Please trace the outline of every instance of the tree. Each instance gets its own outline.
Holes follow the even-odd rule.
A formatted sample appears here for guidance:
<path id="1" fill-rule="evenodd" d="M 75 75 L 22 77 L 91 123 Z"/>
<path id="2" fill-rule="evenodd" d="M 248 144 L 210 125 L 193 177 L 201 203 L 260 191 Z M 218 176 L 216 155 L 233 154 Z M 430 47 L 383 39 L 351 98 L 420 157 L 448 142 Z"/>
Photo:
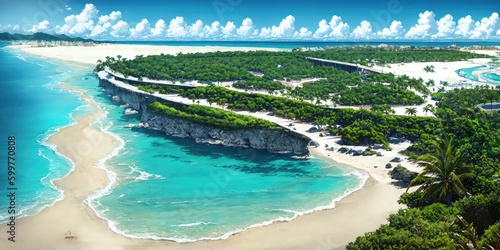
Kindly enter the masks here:
<path id="1" fill-rule="evenodd" d="M 492 226 L 487 230 L 486 230 L 484 235 L 481 239 L 479 243 L 480 249 L 495 250 L 500 249 L 500 221 Z"/>
<path id="2" fill-rule="evenodd" d="M 434 106 L 431 104 L 426 104 L 428 105 L 424 106 L 423 110 L 425 113 L 426 114 L 429 112 L 433 112 L 434 110 Z"/>
<path id="3" fill-rule="evenodd" d="M 412 108 L 406 108 L 405 114 L 412 116 L 416 116 L 417 112 L 417 109 L 414 107 L 410 107 Z"/>
<path id="4" fill-rule="evenodd" d="M 447 205 L 451 207 L 453 196 L 463 197 L 466 193 L 466 190 L 462 183 L 463 180 L 474 178 L 473 177 L 472 169 L 464 163 L 466 155 L 464 148 L 457 148 L 454 144 L 454 139 L 443 139 L 439 143 L 434 140 L 431 144 L 429 153 L 420 156 L 413 162 L 425 169 L 416 178 L 411 181 L 407 190 L 411 187 L 422 184 L 415 192 L 422 192 L 422 199 L 434 199 L 445 200 Z"/>

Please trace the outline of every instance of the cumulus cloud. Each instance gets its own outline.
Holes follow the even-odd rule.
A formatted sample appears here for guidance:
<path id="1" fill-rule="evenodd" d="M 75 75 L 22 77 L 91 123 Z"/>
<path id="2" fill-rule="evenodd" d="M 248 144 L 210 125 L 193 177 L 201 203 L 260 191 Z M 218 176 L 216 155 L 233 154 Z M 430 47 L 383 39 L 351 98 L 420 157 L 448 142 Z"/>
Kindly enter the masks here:
<path id="1" fill-rule="evenodd" d="M 185 37 L 187 34 L 187 23 L 185 22 L 183 17 L 179 16 L 175 17 L 177 18 L 171 20 L 169 26 L 168 25 L 167 36 L 170 37 L 176 38 L 181 37 Z"/>
<path id="2" fill-rule="evenodd" d="M 351 38 L 352 37 L 356 39 L 369 39 L 373 36 L 373 32 L 372 28 L 371 23 L 365 20 L 363 20 L 358 27 L 355 28 L 351 34 Z"/>
<path id="3" fill-rule="evenodd" d="M 436 33 L 437 28 L 437 24 L 435 20 L 435 16 L 434 12 L 430 11 L 425 11 L 424 13 L 420 13 L 419 16 L 418 23 L 414 26 L 410 28 L 410 29 L 405 35 L 406 38 L 415 39 L 424 38 L 428 38 L 432 35 Z"/>
<path id="4" fill-rule="evenodd" d="M 228 21 L 225 26 L 221 28 L 221 31 L 224 38 L 230 38 L 234 36 L 235 34 L 236 29 L 237 29 L 233 22 L 229 21 Z"/>
<path id="5" fill-rule="evenodd" d="M 99 17 L 99 23 L 102 24 L 109 22 L 114 22 L 120 19 L 121 19 L 122 15 L 123 14 L 119 11 L 113 11 L 108 15 L 103 15 Z"/>
<path id="6" fill-rule="evenodd" d="M 87 34 L 92 31 L 94 27 L 94 23 L 93 19 L 97 16 L 98 11 L 96 7 L 92 4 L 86 4 L 84 8 L 80 14 L 67 16 L 64 20 L 65 20 L 65 24 L 61 27 L 57 26 L 56 28 L 56 32 L 61 34 L 78 35 Z"/>
<path id="7" fill-rule="evenodd" d="M 220 22 L 216 21 L 209 26 L 205 26 L 205 30 L 206 30 L 208 38 L 209 37 L 217 37 L 219 34 L 221 29 L 221 25 Z"/>
<path id="8" fill-rule="evenodd" d="M 294 35 L 295 38 L 308 38 L 312 36 L 312 32 L 307 29 L 308 28 L 302 27 L 300 30 L 295 32 Z"/>
<path id="9" fill-rule="evenodd" d="M 49 25 L 50 25 L 49 21 L 45 20 L 43 20 L 43 21 L 36 25 L 32 25 L 34 26 L 30 29 L 26 31 L 30 32 L 45 32 L 49 30 Z M 16 26 L 12 27 L 15 28 L 15 27 Z"/>
<path id="10" fill-rule="evenodd" d="M 114 25 L 117 21 L 121 19 L 122 15 L 120 11 L 113 11 L 108 15 L 103 15 L 98 18 L 98 24 L 94 26 L 90 35 L 90 37 L 102 37 L 106 35 L 107 35 L 108 29 Z"/>
<path id="11" fill-rule="evenodd" d="M 489 17 L 484 17 L 479 23 L 479 21 L 475 23 L 475 27 L 474 29 L 471 33 L 471 37 L 469 38 L 488 38 L 492 35 L 496 33 L 495 32 L 499 27 L 500 29 L 500 21 L 499 14 L 495 12 Z"/>
<path id="12" fill-rule="evenodd" d="M 163 19 L 159 19 L 156 23 L 154 28 L 151 29 L 151 35 L 152 37 L 156 37 L 160 36 L 166 32 L 167 26 L 164 20 Z"/>
<path id="13" fill-rule="evenodd" d="M 293 37 L 295 33 L 294 22 L 295 24 L 295 17 L 291 15 L 290 15 L 281 20 L 279 26 L 274 26 L 267 28 L 266 27 L 262 28 L 260 33 L 260 37 L 265 38 L 279 38 L 284 39 Z"/>
<path id="14" fill-rule="evenodd" d="M 248 37 L 252 35 L 255 35 L 255 28 L 252 19 L 248 18 L 247 18 L 243 20 L 242 25 L 236 30 L 237 34 L 241 37 Z"/>
<path id="15" fill-rule="evenodd" d="M 332 21 L 328 22 L 324 19 L 319 22 L 318 27 L 318 28 L 314 34 L 314 38 L 338 38 L 336 39 L 347 37 L 349 34 L 350 28 L 348 24 L 343 22 L 341 17 L 334 15 L 331 20 Z"/>
<path id="16" fill-rule="evenodd" d="M 130 37 L 133 38 L 140 38 L 144 39 L 148 37 L 149 37 L 151 30 L 150 24 L 148 20 L 146 19 L 144 19 L 136 25 L 135 28 L 131 28 L 130 31 Z"/>
<path id="17" fill-rule="evenodd" d="M 475 27 L 475 23 L 471 16 L 469 14 L 468 16 L 460 18 L 457 25 L 455 33 L 457 35 L 466 37 L 470 36 L 471 32 L 474 28 Z"/>
<path id="18" fill-rule="evenodd" d="M 125 21 L 121 20 L 116 23 L 116 24 L 112 26 L 112 30 L 110 33 L 113 37 L 118 38 L 124 38 L 128 37 L 130 33 L 129 29 L 129 25 Z"/>
<path id="19" fill-rule="evenodd" d="M 385 28 L 377 33 L 378 36 L 382 38 L 399 38 L 404 34 L 405 30 L 403 26 L 401 21 L 399 21 L 393 20 L 389 28 Z"/>
<path id="20" fill-rule="evenodd" d="M 456 28 L 456 23 L 453 19 L 453 17 L 449 14 L 447 14 L 437 22 L 437 26 L 438 32 L 431 37 L 434 38 L 451 38 L 455 32 Z"/>
<path id="21" fill-rule="evenodd" d="M 188 28 L 188 36 L 193 37 L 204 37 L 205 35 L 204 29 L 205 27 L 204 23 L 200 20 L 198 20 L 190 26 Z"/>

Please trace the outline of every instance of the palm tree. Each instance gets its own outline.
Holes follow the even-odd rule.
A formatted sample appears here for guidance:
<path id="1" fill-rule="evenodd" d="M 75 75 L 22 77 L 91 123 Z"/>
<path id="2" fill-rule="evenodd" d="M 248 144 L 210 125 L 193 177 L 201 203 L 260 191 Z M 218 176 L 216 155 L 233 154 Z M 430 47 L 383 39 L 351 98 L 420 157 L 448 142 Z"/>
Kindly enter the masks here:
<path id="1" fill-rule="evenodd" d="M 457 148 L 454 144 L 454 138 L 450 139 L 442 139 L 439 143 L 435 141 L 430 145 L 430 153 L 419 156 L 413 163 L 425 168 L 422 172 L 410 182 L 407 191 L 410 187 L 422 184 L 416 191 L 422 193 L 422 200 L 427 199 L 433 199 L 437 198 L 446 201 L 447 205 L 451 207 L 453 195 L 454 194 L 461 198 L 466 194 L 466 190 L 462 183 L 463 180 L 473 178 L 472 169 L 464 164 L 466 153 L 463 148 Z"/>
<path id="2" fill-rule="evenodd" d="M 417 112 L 417 109 L 414 107 L 410 107 L 412 108 L 406 108 L 405 114 L 413 116 L 416 116 Z"/>
<path id="3" fill-rule="evenodd" d="M 427 104 L 427 105 L 423 107 L 423 111 L 425 112 L 426 115 L 428 112 L 433 112 L 434 110 L 434 108 L 432 104 Z"/>

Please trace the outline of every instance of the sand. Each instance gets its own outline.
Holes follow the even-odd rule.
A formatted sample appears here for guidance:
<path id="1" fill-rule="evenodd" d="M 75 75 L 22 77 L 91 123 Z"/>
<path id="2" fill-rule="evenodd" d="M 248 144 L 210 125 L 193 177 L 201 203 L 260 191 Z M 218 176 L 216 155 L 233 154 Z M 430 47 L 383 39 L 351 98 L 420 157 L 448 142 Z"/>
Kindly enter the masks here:
<path id="1" fill-rule="evenodd" d="M 374 230 L 387 221 L 387 217 L 403 207 L 396 202 L 404 190 L 393 183 L 384 167 L 389 160 L 396 156 L 402 157 L 404 166 L 416 170 L 415 166 L 408 163 L 398 152 L 407 147 L 409 143 L 394 145 L 392 151 L 383 152 L 384 157 L 368 156 L 360 156 L 356 157 L 326 150 L 326 144 L 338 149 L 337 137 L 322 137 L 317 133 L 310 133 L 306 131 L 312 124 L 295 123 L 296 131 L 307 135 L 320 143 L 319 147 L 311 150 L 315 157 L 321 157 L 341 166 L 357 169 L 369 175 L 364 187 L 336 203 L 336 208 L 316 212 L 302 216 L 290 222 L 274 224 L 264 227 L 250 229 L 224 240 L 195 242 L 182 244 L 166 241 L 128 238 L 113 232 L 109 228 L 106 221 L 99 218 L 84 202 L 85 198 L 108 184 L 109 180 L 104 170 L 97 167 L 100 160 L 119 146 L 119 142 L 112 137 L 91 127 L 91 121 L 103 113 L 96 105 L 92 104 L 96 112 L 79 120 L 76 124 L 63 129 L 49 139 L 57 148 L 58 152 L 67 156 L 75 162 L 75 169 L 66 177 L 54 183 L 64 191 L 64 199 L 34 216 L 17 219 L 16 243 L 9 242 L 5 233 L 0 238 L 0 249 L 173 249 L 343 249 L 347 243 L 366 232 Z M 83 47 L 23 48 L 28 53 L 39 56 L 79 63 L 91 64 L 107 55 L 113 56 L 120 54 L 131 59 L 139 54 L 193 52 L 194 48 L 124 45 L 111 45 L 109 46 Z M 268 116 L 263 113 L 252 113 L 252 115 L 280 123 L 288 124 L 289 120 Z M 419 65 L 401 71 L 422 73 Z M 195 47 L 200 51 L 214 51 L 220 48 Z M 69 231 L 77 238 L 65 240 L 65 235 Z M 0 226 L 0 232 L 6 232 L 6 224 Z M 84 98 L 90 102 L 90 98 Z"/>
<path id="2" fill-rule="evenodd" d="M 23 51 L 33 55 L 66 61 L 85 64 L 96 64 L 98 60 L 105 60 L 106 56 L 115 57 L 119 55 L 128 59 L 132 59 L 139 55 L 145 55 L 170 54 L 174 55 L 181 52 L 184 53 L 213 52 L 219 51 L 223 52 L 228 51 L 245 51 L 260 50 L 277 51 L 280 49 L 268 48 L 232 47 L 212 46 L 163 46 L 139 45 L 101 44 L 103 45 L 90 46 L 86 47 L 82 46 L 70 46 L 48 47 L 33 47 L 19 46 Z"/>
<path id="3" fill-rule="evenodd" d="M 306 215 L 286 223 L 277 223 L 265 227 L 251 229 L 225 240 L 209 241 L 181 244 L 165 241 L 131 239 L 112 232 L 108 227 L 106 221 L 99 218 L 84 202 L 87 196 L 106 186 L 109 180 L 104 170 L 96 167 L 100 160 L 119 146 L 119 142 L 112 137 L 91 127 L 91 121 L 103 113 L 95 104 L 91 103 L 96 112 L 77 121 L 75 125 L 64 128 L 60 132 L 49 138 L 50 142 L 57 145 L 57 151 L 69 157 L 76 165 L 74 170 L 66 177 L 54 183 L 64 191 L 65 198 L 34 216 L 17 219 L 16 243 L 8 242 L 5 236 L 0 239 L 0 249 L 7 249 L 114 249 L 191 249 L 333 249 L 343 249 L 346 244 L 365 232 L 373 230 L 386 222 L 386 217 L 401 207 L 395 201 L 404 190 L 388 184 L 389 179 L 385 176 L 378 176 L 367 181 L 362 189 L 341 200 L 334 209 L 321 211 Z M 66 239 L 65 235 L 69 230 L 75 239 Z M 361 167 L 368 161 L 358 158 Z M 1 225 L 0 230 L 6 232 L 6 225 Z M 344 164 L 336 163 L 329 159 L 333 164 L 350 167 Z M 320 152 L 312 151 L 318 156 Z M 90 102 L 90 98 L 83 98 Z"/>

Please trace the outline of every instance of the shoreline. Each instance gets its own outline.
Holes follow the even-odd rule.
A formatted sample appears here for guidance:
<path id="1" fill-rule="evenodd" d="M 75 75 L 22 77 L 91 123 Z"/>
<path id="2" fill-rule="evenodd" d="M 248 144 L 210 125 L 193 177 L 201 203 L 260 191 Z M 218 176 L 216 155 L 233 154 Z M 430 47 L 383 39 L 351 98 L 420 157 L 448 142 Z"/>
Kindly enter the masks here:
<path id="1" fill-rule="evenodd" d="M 75 167 L 65 178 L 55 181 L 56 185 L 64 190 L 64 199 L 45 209 L 36 215 L 22 218 L 17 221 L 19 225 L 19 242 L 11 246 L 41 249 L 94 248 L 98 246 L 103 249 L 145 249 L 160 249 L 167 246 L 172 249 L 342 249 L 349 242 L 366 232 L 371 231 L 386 223 L 388 216 L 404 206 L 396 202 L 404 190 L 393 185 L 384 168 L 373 169 L 374 162 L 385 162 L 391 155 L 382 158 L 370 157 L 355 157 L 325 150 L 323 146 L 332 137 L 326 137 L 320 140 L 321 147 L 314 149 L 310 149 L 314 156 L 327 160 L 337 166 L 360 170 L 369 174 L 363 186 L 337 201 L 334 208 L 315 211 L 298 217 L 285 223 L 275 222 L 269 225 L 247 229 L 224 240 L 204 240 L 191 243 L 177 243 L 172 241 L 147 239 L 134 239 L 115 232 L 109 227 L 109 222 L 99 217 L 93 209 L 85 202 L 91 194 L 105 187 L 110 181 L 104 169 L 97 167 L 117 146 L 116 138 L 92 127 L 92 121 L 104 112 L 97 107 L 96 111 L 77 120 L 75 124 L 63 128 L 49 139 L 65 155 L 73 159 Z M 84 155 L 70 149 L 85 141 L 89 142 L 97 150 Z M 64 233 L 70 230 L 78 239 L 64 239 Z M 0 238 L 0 246 L 11 247 L 5 238 Z M 56 57 L 46 56 L 46 58 L 63 60 Z M 391 152 L 396 154 L 400 150 L 395 149 Z M 94 100 L 84 98 L 88 103 Z M 301 124 L 307 128 L 309 124 Z M 91 143 L 97 139 L 99 143 Z M 2 231 L 5 225 L 0 225 Z"/>
<path id="2" fill-rule="evenodd" d="M 359 216 L 359 211 L 349 216 L 338 216 L 339 210 L 343 213 L 349 213 L 353 208 L 347 204 L 365 202 L 365 196 L 372 196 L 374 187 L 378 190 L 386 190 L 386 186 L 379 183 L 370 177 L 365 182 L 362 187 L 341 198 L 334 203 L 335 207 L 311 212 L 297 217 L 285 223 L 278 221 L 267 225 L 245 229 L 222 240 L 203 240 L 190 243 L 179 243 L 167 240 L 141 239 L 128 237 L 113 231 L 109 226 L 109 221 L 99 217 L 86 201 L 93 194 L 109 185 L 110 181 L 105 169 L 99 167 L 99 162 L 103 161 L 118 147 L 116 138 L 92 127 L 93 122 L 104 113 L 91 98 L 82 98 L 89 103 L 96 111 L 79 119 L 49 137 L 49 142 L 57 147 L 57 152 L 69 158 L 74 164 L 72 171 L 65 177 L 54 181 L 55 185 L 63 191 L 65 197 L 33 216 L 24 217 L 18 220 L 18 237 L 15 248 L 58 249 L 65 249 L 77 246 L 85 247 L 98 246 L 107 249 L 121 249 L 124 245 L 134 249 L 142 249 L 145 245 L 152 249 L 160 249 L 166 246 L 176 249 L 219 249 L 229 247 L 233 249 L 264 249 L 289 248 L 300 245 L 304 246 L 295 249 L 308 249 L 314 246 L 318 240 L 322 242 L 328 242 L 325 246 L 343 248 L 345 244 L 365 232 L 366 226 L 357 228 L 357 232 L 349 232 L 350 238 L 346 241 L 346 232 L 342 229 L 331 230 L 331 223 L 325 223 L 324 216 L 343 221 L 350 220 L 354 217 L 359 218 L 359 223 L 365 223 L 365 216 Z M 97 140 L 91 143 L 97 147 L 89 153 L 84 153 L 73 150 L 77 145 L 90 140 Z M 304 235 L 291 244 L 284 239 L 290 238 L 290 233 L 282 233 L 289 230 L 296 231 L 293 235 Z M 380 224 L 385 222 L 385 218 L 378 218 L 383 220 L 371 224 L 370 230 L 376 229 Z M 323 233 L 309 234 L 303 234 L 321 226 Z M 77 239 L 65 239 L 64 233 L 69 230 Z M 353 168 L 347 164 L 339 163 L 329 159 L 334 165 Z M 265 237 L 269 242 L 264 246 L 257 242 Z M 370 217 L 373 221 L 373 216 L 381 217 L 372 208 Z M 327 159 L 329 158 L 316 151 L 314 156 Z M 10 243 L 0 239 L 0 246 Z M 383 201 L 380 206 L 385 210 L 385 205 Z M 362 205 L 355 205 L 362 210 Z M 325 232 L 332 233 L 330 237 Z M 268 235 L 278 236 L 272 238 Z M 9 245 L 5 245 L 7 250 Z M 362 198 L 353 198 L 357 196 Z"/>

